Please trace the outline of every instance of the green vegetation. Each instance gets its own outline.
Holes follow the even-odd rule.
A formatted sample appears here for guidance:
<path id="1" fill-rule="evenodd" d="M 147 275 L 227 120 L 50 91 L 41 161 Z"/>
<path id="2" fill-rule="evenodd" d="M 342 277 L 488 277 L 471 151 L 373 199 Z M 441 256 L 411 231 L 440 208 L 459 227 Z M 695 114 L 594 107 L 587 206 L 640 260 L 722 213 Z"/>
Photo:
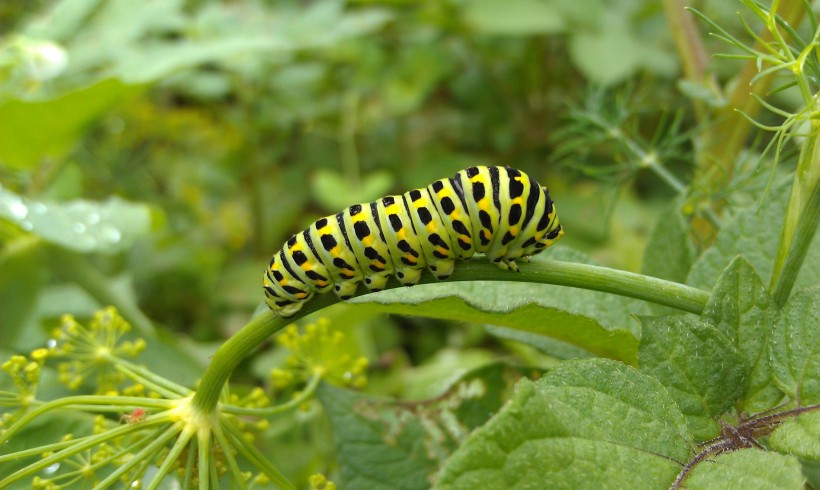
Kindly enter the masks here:
<path id="1" fill-rule="evenodd" d="M 0 9 L 0 366 L 0 489 L 139 488 L 441 488 L 820 488 L 820 250 L 815 243 L 820 212 L 820 27 L 808 1 L 700 1 L 508 0 L 268 2 L 65 0 L 54 2 L 7 2 Z M 262 270 L 284 240 L 313 220 L 349 205 L 427 184 L 473 164 L 516 166 L 549 186 L 567 234 L 557 245 L 510 273 L 479 257 L 459 264 L 451 280 L 440 284 L 426 272 L 420 286 L 359 294 L 347 303 L 323 294 L 286 321 L 262 307 Z"/>

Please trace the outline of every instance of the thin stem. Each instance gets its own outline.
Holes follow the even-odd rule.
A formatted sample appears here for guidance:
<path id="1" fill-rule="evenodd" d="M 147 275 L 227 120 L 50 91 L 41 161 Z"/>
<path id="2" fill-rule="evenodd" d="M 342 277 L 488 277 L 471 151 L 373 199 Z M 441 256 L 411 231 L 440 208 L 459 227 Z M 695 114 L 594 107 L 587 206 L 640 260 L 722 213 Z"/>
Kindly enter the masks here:
<path id="1" fill-rule="evenodd" d="M 307 400 L 311 398 L 323 378 L 321 375 L 315 374 L 311 378 L 303 390 L 295 397 L 283 404 L 264 408 L 250 408 L 227 405 L 222 407 L 223 413 L 229 413 L 235 415 L 266 416 L 270 416 L 286 412 L 297 407 Z"/>
<path id="2" fill-rule="evenodd" d="M 779 245 L 770 285 L 774 301 L 780 306 L 784 305 L 788 299 L 802 265 L 817 231 L 820 214 L 820 127 L 815 126 L 813 136 L 804 142 L 794 179 L 786 215 L 780 237 Z"/>
<path id="3" fill-rule="evenodd" d="M 638 274 L 585 264 L 546 260 L 534 260 L 527 264 L 520 264 L 520 272 L 503 271 L 482 257 L 461 263 L 451 278 L 451 282 L 472 281 L 499 281 L 536 283 L 560 285 L 612 293 L 644 300 L 697 314 L 701 313 L 709 297 L 707 292 L 681 284 Z M 307 302 L 298 314 L 290 318 L 282 318 L 267 312 L 256 317 L 223 344 L 216 352 L 200 383 L 192 404 L 205 413 L 211 413 L 216 409 L 223 386 L 234 369 L 244 357 L 269 337 L 297 319 L 341 301 L 334 294 L 322 294 Z M 422 277 L 421 284 L 438 282 L 426 270 Z M 355 297 L 378 293 L 360 292 Z M 402 287 L 395 281 L 388 288 Z"/>

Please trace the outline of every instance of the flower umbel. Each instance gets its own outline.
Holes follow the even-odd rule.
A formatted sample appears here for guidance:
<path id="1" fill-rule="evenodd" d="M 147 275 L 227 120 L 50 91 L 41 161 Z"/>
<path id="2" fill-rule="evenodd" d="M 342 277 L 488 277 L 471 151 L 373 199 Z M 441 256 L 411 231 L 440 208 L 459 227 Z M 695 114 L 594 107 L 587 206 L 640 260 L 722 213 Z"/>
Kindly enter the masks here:
<path id="1" fill-rule="evenodd" d="M 55 342 L 49 352 L 49 357 L 64 358 L 57 366 L 60 381 L 73 390 L 79 388 L 85 380 L 96 378 L 95 384 L 97 393 L 105 393 L 112 390 L 116 390 L 125 379 L 125 375 L 116 368 L 116 361 L 128 357 L 135 357 L 147 346 L 143 338 L 132 341 L 122 339 L 130 330 L 130 326 L 117 312 L 112 306 L 96 313 L 87 328 L 82 325 L 71 315 L 65 315 L 59 328 L 53 332 Z"/>
<path id="2" fill-rule="evenodd" d="M 339 385 L 360 388 L 364 387 L 367 381 L 366 372 L 368 365 L 367 359 L 363 357 L 354 357 L 341 348 L 346 336 L 338 330 L 330 331 L 328 319 L 321 318 L 316 324 L 309 324 L 304 327 L 304 332 L 300 334 L 298 328 L 293 324 L 284 329 L 277 338 L 278 343 L 292 352 L 285 362 L 285 368 L 274 368 L 271 373 L 274 384 L 278 389 L 294 384 L 306 382 L 317 375 Z"/>

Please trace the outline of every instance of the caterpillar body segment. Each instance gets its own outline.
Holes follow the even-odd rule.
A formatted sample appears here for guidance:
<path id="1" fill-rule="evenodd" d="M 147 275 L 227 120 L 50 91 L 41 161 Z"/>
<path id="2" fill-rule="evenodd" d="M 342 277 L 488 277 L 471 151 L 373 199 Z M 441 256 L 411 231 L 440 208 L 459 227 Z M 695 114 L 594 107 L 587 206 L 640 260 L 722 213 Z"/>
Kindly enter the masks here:
<path id="1" fill-rule="evenodd" d="M 526 174 L 510 167 L 477 166 L 464 169 L 451 178 L 440 179 L 426 187 L 382 198 L 372 203 L 356 204 L 337 214 L 320 219 L 290 239 L 272 258 L 263 278 L 266 302 L 273 311 L 283 317 L 293 316 L 314 294 L 334 291 L 342 300 L 354 296 L 359 283 L 375 291 L 383 289 L 391 275 L 407 286 L 417 284 L 425 267 L 437 278 L 443 280 L 452 274 L 457 259 L 468 259 L 477 253 L 483 253 L 501 268 L 517 270 L 515 260 L 537 254 L 560 238 L 564 233 L 547 190 Z"/>

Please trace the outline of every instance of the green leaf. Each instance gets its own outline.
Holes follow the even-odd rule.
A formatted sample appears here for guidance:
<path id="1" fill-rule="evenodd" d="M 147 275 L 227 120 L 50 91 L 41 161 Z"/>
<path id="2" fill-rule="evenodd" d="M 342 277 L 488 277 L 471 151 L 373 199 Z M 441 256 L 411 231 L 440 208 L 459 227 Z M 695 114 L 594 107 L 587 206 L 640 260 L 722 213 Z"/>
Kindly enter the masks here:
<path id="1" fill-rule="evenodd" d="M 688 273 L 696 257 L 696 251 L 689 237 L 689 226 L 679 209 L 680 204 L 676 201 L 659 215 L 656 223 L 649 237 L 644 253 L 642 265 L 642 273 L 647 275 L 681 283 L 685 282 Z M 654 304 L 650 306 L 655 314 L 675 314 L 674 309 Z"/>
<path id="2" fill-rule="evenodd" d="M 344 488 L 389 489 L 393 482 L 401 482 L 404 489 L 422 489 L 430 487 L 426 477 L 435 471 L 437 466 L 435 458 L 425 446 L 425 431 L 420 418 L 414 416 L 407 410 L 393 406 L 389 400 L 375 398 L 323 384 L 317 391 L 317 396 L 324 406 L 333 427 L 339 461 Z"/>
<path id="3" fill-rule="evenodd" d="M 746 364 L 730 340 L 713 326 L 690 316 L 655 318 L 641 317 L 642 333 L 638 356 L 641 370 L 652 375 L 664 385 L 686 418 L 691 432 L 700 440 L 705 440 L 719 433 L 720 428 L 714 419 L 730 408 L 743 395 L 746 375 Z"/>
<path id="4" fill-rule="evenodd" d="M 103 202 L 79 200 L 64 202 L 38 201 L 20 196 L 0 187 L 0 218 L 4 218 L 16 224 L 22 229 L 56 245 L 80 252 L 98 252 L 113 253 L 129 248 L 136 239 L 150 231 L 153 217 L 150 209 L 146 205 L 130 203 L 115 197 Z"/>
<path id="5" fill-rule="evenodd" d="M 507 0 L 503 2 L 492 0 L 471 0 L 465 3 L 463 13 L 465 22 L 478 33 L 505 35 L 520 35 L 551 34 L 561 32 L 565 29 L 565 22 L 561 15 L 560 10 L 546 2 L 535 0 Z"/>
<path id="6" fill-rule="evenodd" d="M 659 215 L 656 223 L 650 235 L 644 252 L 642 270 L 643 274 L 668 280 L 683 283 L 695 258 L 695 250 L 689 238 L 689 228 L 688 224 L 680 212 L 678 203 L 674 203 Z"/>
<path id="7" fill-rule="evenodd" d="M 820 412 L 810 412 L 786 421 L 771 434 L 768 444 L 772 449 L 808 460 L 820 462 Z"/>
<path id="8" fill-rule="evenodd" d="M 794 399 L 799 400 L 802 405 L 820 403 L 820 288 L 810 288 L 794 295 L 780 313 L 772 332 L 769 347 L 769 353 L 774 379 L 778 386 Z"/>
<path id="9" fill-rule="evenodd" d="M 127 85 L 115 79 L 107 79 L 90 86 L 48 101 L 29 101 L 10 99 L 0 102 L 0 164 L 16 169 L 32 169 L 46 159 L 60 160 L 72 149 L 88 125 L 130 95 L 135 93 L 142 88 L 136 85 Z"/>
<path id="10" fill-rule="evenodd" d="M 539 284 L 495 282 L 444 283 L 412 288 L 399 288 L 367 296 L 368 303 L 378 310 L 393 313 L 492 324 L 540 336 L 549 336 L 602 356 L 621 360 L 630 364 L 636 364 L 638 327 L 631 315 L 649 312 L 646 305 L 641 301 L 593 291 Z M 531 259 L 537 261 L 546 258 L 579 262 L 589 261 L 582 254 L 563 248 L 557 248 Z M 350 303 L 364 303 L 362 299 L 353 298 Z"/>
<path id="11" fill-rule="evenodd" d="M 397 487 L 426 489 L 430 487 L 430 478 L 442 463 L 473 429 L 483 424 L 507 400 L 512 381 L 522 376 L 521 370 L 499 363 L 478 368 L 464 375 L 445 392 L 428 401 L 412 402 L 397 402 L 382 398 L 377 398 L 323 384 L 316 393 L 331 420 L 341 471 L 343 488 L 390 489 Z"/>
<path id="12" fill-rule="evenodd" d="M 775 315 L 775 307 L 760 278 L 744 256 L 738 256 L 729 266 L 720 277 L 704 310 L 703 318 L 717 326 L 719 330 L 727 336 L 738 350 L 748 370 L 743 403 L 743 407 L 752 412 L 762 411 L 775 406 L 782 397 L 782 392 L 772 383 L 767 346 Z"/>
<path id="13" fill-rule="evenodd" d="M 704 289 L 711 288 L 725 268 L 733 261 L 738 254 L 742 253 L 762 279 L 764 284 L 768 284 L 776 257 L 778 242 L 778 234 L 782 227 L 790 192 L 788 188 L 791 181 L 786 181 L 774 186 L 769 194 L 769 199 L 758 211 L 756 206 L 752 205 L 738 213 L 723 223 L 714 244 L 699 257 L 690 271 L 687 284 Z M 796 283 L 797 289 L 814 286 L 820 276 L 820 247 L 814 247 L 809 250 Z"/>
<path id="14" fill-rule="evenodd" d="M 517 386 L 513 398 L 496 417 L 473 433 L 467 441 L 448 461 L 441 474 L 436 489 L 559 488 L 666 488 L 680 470 L 677 461 L 688 460 L 692 442 L 682 415 L 674 402 L 656 379 L 615 361 L 600 359 L 565 362 L 536 382 L 522 380 Z"/>
<path id="15" fill-rule="evenodd" d="M 796 458 L 771 452 L 749 449 L 721 454 L 711 461 L 699 463 L 684 481 L 684 487 L 688 490 L 711 490 L 715 489 L 728 490 L 736 490 L 760 489 L 775 490 L 779 489 L 802 490 L 804 482 L 799 462 Z"/>

